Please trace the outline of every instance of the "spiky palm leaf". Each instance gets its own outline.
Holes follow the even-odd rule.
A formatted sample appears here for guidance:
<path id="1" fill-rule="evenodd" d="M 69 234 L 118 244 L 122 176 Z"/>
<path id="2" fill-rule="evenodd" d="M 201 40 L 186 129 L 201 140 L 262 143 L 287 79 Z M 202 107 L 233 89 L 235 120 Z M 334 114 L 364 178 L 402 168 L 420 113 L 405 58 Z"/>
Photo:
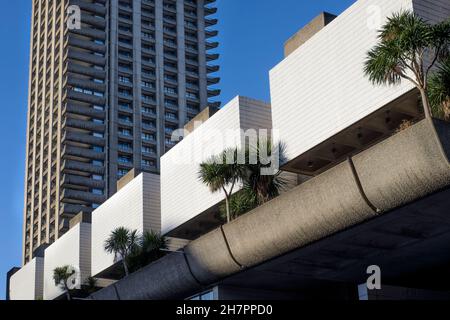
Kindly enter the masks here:
<path id="1" fill-rule="evenodd" d="M 279 167 L 281 165 L 286 161 L 285 150 L 285 146 L 280 143 L 274 146 L 270 140 L 263 140 L 259 139 L 255 145 L 248 146 L 246 150 L 246 159 L 245 172 L 242 178 L 245 188 L 252 190 L 256 198 L 257 204 L 262 204 L 276 197 L 287 186 L 287 181 L 281 177 Z M 273 166 L 275 171 L 271 174 L 264 173 L 265 168 L 268 172 Z"/>
<path id="2" fill-rule="evenodd" d="M 122 262 L 126 276 L 129 272 L 127 262 L 127 258 L 136 251 L 138 250 L 139 236 L 136 230 L 130 230 L 124 227 L 120 227 L 114 230 L 113 230 L 107 240 L 105 241 L 104 248 L 108 253 L 114 254 L 116 262 L 119 258 Z"/>
<path id="3" fill-rule="evenodd" d="M 67 266 L 58 267 L 53 270 L 53 279 L 56 285 L 63 289 L 66 293 L 67 300 L 71 300 L 71 295 L 68 281 L 69 282 L 70 278 L 74 275 L 75 271 L 73 267 L 66 265 Z"/>
<path id="4" fill-rule="evenodd" d="M 64 285 L 74 273 L 74 271 L 69 271 L 74 269 L 67 265 L 66 266 L 60 267 L 55 268 L 53 271 L 53 278 L 56 285 Z"/>
<path id="5" fill-rule="evenodd" d="M 434 113 L 439 115 L 446 120 L 450 120 L 450 58 L 447 59 L 430 78 L 428 89 L 430 100 Z"/>
<path id="6" fill-rule="evenodd" d="M 258 204 L 255 193 L 250 188 L 245 188 L 231 196 L 230 201 L 230 208 L 231 218 L 234 219 L 250 211 L 258 206 Z M 221 204 L 219 211 L 220 217 L 224 221 L 226 218 L 226 209 L 225 204 Z"/>
<path id="7" fill-rule="evenodd" d="M 425 112 L 426 118 L 431 118 L 432 114 L 427 92 L 428 77 L 432 67 L 449 53 L 450 35 L 450 20 L 434 25 L 428 23 L 423 19 L 410 11 L 402 11 L 391 16 L 383 26 L 379 32 L 377 45 L 367 53 L 367 58 L 365 62 L 364 71 L 372 83 L 379 85 L 385 84 L 390 85 L 397 85 L 404 79 L 413 83 L 420 91 Z M 426 60 L 431 56 L 431 63 L 426 66 Z"/>
<path id="8" fill-rule="evenodd" d="M 141 247 L 143 252 L 151 252 L 165 250 L 168 248 L 168 243 L 167 238 L 163 236 L 159 233 L 152 231 L 146 231 L 143 235 L 141 241 Z"/>
<path id="9" fill-rule="evenodd" d="M 237 163 L 238 149 L 228 149 L 219 154 L 220 155 L 213 156 L 205 162 L 200 165 L 199 178 L 213 193 L 215 192 L 222 191 L 227 185 L 232 184 L 239 180 L 242 173 L 243 167 Z"/>

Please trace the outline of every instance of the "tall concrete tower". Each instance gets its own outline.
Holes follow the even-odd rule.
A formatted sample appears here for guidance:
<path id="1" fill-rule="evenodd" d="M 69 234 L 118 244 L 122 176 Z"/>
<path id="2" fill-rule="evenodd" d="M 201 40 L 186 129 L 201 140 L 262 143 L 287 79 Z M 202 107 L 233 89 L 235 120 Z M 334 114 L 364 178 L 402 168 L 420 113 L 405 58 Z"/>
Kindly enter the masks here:
<path id="1" fill-rule="evenodd" d="M 134 168 L 150 172 L 159 172 L 159 158 L 174 145 L 170 138 L 173 130 L 181 128 L 206 107 L 221 105 L 209 99 L 219 95 L 220 91 L 210 87 L 218 84 L 220 79 L 213 75 L 220 67 L 208 64 L 218 59 L 218 54 L 211 53 L 219 44 L 211 40 L 218 32 L 210 29 L 218 22 L 210 17 L 218 10 L 213 7 L 215 0 L 33 0 L 32 23 L 26 173 L 25 190 L 23 263 L 29 262 L 39 247 L 53 242 L 67 231 L 70 219 L 79 212 L 91 212 L 115 192 L 118 179 Z"/>

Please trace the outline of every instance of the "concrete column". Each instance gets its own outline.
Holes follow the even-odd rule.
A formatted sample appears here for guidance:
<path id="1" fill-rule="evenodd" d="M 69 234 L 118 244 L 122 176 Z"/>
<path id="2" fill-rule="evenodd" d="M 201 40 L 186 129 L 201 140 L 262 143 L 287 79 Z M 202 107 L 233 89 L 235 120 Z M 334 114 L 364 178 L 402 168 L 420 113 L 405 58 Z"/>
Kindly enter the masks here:
<path id="1" fill-rule="evenodd" d="M 185 17 L 184 10 L 184 0 L 177 0 L 177 34 L 178 56 L 178 97 L 179 95 L 178 104 L 178 108 L 179 128 L 183 128 L 187 118 L 186 99 L 186 63 L 185 34 L 184 21 Z"/>
<path id="2" fill-rule="evenodd" d="M 157 121 L 156 125 L 158 129 L 157 132 L 157 155 L 162 156 L 165 152 L 165 136 L 164 127 L 165 123 L 164 118 L 165 111 L 164 102 L 164 50 L 163 21 L 163 0 L 155 0 L 155 34 L 156 42 L 155 46 L 156 54 L 156 76 L 157 108 Z M 157 168 L 160 169 L 160 160 L 158 156 L 157 163 Z"/>
<path id="3" fill-rule="evenodd" d="M 208 87 L 207 87 L 206 50 L 205 22 L 204 9 L 204 0 L 198 0 L 197 12 L 198 20 L 197 24 L 198 26 L 198 43 L 199 75 L 200 111 L 201 111 L 208 106 L 208 98 L 207 93 Z"/>
<path id="4" fill-rule="evenodd" d="M 141 0 L 133 0 L 133 69 L 134 67 L 133 76 L 133 96 L 134 118 L 134 128 L 133 151 L 134 168 L 141 168 L 142 152 L 142 110 L 141 112 L 142 104 L 142 89 L 141 85 L 142 77 L 141 79 L 142 67 L 142 27 L 141 23 L 142 17 Z"/>
<path id="5" fill-rule="evenodd" d="M 116 191 L 118 165 L 117 162 L 117 140 L 118 132 L 117 128 L 118 118 L 118 94 L 117 90 L 118 86 L 118 8 L 118 0 L 111 0 L 110 3 L 108 25 L 109 30 L 108 35 L 108 55 L 109 59 L 108 64 L 107 77 L 109 80 L 109 91 L 107 109 L 107 117 L 108 135 L 107 140 L 108 142 L 105 150 L 107 157 L 105 165 L 106 165 L 107 171 L 105 179 L 107 182 L 107 195 L 109 196 L 113 195 Z"/>

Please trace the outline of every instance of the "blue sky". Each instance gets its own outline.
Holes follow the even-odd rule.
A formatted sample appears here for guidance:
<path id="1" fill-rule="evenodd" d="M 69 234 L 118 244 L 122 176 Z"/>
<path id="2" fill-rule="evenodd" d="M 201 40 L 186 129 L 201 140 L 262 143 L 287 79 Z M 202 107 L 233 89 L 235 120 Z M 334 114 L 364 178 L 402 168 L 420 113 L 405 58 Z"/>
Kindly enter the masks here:
<path id="1" fill-rule="evenodd" d="M 338 14 L 352 4 L 355 0 L 231 0 L 217 0 L 219 11 L 217 15 L 220 46 L 218 51 L 221 55 L 219 62 L 221 69 L 220 73 L 222 94 L 219 100 L 225 103 L 238 94 L 269 101 L 270 97 L 268 71 L 283 59 L 283 43 L 300 28 L 322 11 L 326 11 Z M 27 97 L 28 89 L 29 37 L 31 0 L 4 1 L 0 16 L 0 39 L 7 44 L 0 49 L 0 107 L 2 111 L 0 130 L 0 150 L 4 150 L 0 160 L 1 167 L 0 186 L 0 299 L 4 299 L 5 289 L 5 274 L 12 266 L 20 265 L 21 255 L 23 192 Z"/>

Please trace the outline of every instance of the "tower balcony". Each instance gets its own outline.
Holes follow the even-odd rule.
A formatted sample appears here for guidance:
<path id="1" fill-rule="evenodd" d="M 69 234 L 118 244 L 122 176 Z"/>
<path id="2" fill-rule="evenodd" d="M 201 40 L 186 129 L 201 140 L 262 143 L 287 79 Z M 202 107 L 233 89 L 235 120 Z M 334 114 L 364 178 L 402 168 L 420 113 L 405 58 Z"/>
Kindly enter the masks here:
<path id="1" fill-rule="evenodd" d="M 66 131 L 63 135 L 62 139 L 62 143 L 69 141 L 81 143 L 90 145 L 101 146 L 105 146 L 106 143 L 104 138 L 100 138 L 92 136 L 88 134 L 78 132 Z"/>
<path id="2" fill-rule="evenodd" d="M 88 94 L 71 90 L 70 89 L 67 93 L 67 99 L 75 101 L 79 101 L 96 105 L 105 105 L 106 101 L 107 100 L 103 97 L 99 97 L 91 94 Z"/>
<path id="3" fill-rule="evenodd" d="M 205 25 L 206 27 L 210 27 L 216 25 L 218 23 L 218 19 L 205 19 Z"/>
<path id="4" fill-rule="evenodd" d="M 61 167 L 61 171 L 65 173 L 68 172 L 72 172 L 77 171 L 77 172 L 94 174 L 103 175 L 105 171 L 105 167 L 95 166 L 89 163 L 86 163 L 73 160 L 64 160 L 62 165 Z"/>
<path id="5" fill-rule="evenodd" d="M 94 180 L 92 178 L 80 176 L 69 174 L 64 174 L 61 179 L 61 186 L 63 187 L 78 186 L 82 186 L 92 188 L 102 189 L 106 186 L 104 181 L 100 181 Z"/>
<path id="6" fill-rule="evenodd" d="M 105 6 L 104 5 L 91 3 L 81 0 L 70 0 L 68 5 L 75 5 L 79 6 L 82 11 L 90 12 L 103 17 L 106 15 L 107 10 Z M 100 0 L 96 2 L 105 4 L 105 0 Z"/>
<path id="7" fill-rule="evenodd" d="M 105 116 L 105 111 L 99 110 L 97 110 L 93 108 L 81 105 L 78 105 L 74 103 L 68 103 L 63 107 L 62 112 L 64 116 L 68 113 L 85 116 L 101 119 L 105 119 L 106 115 Z"/>
<path id="8" fill-rule="evenodd" d="M 105 79 L 106 75 L 106 72 L 102 70 L 95 69 L 90 67 L 83 66 L 72 61 L 67 62 L 67 71 L 70 72 L 83 75 L 91 76 L 100 79 Z"/>
<path id="9" fill-rule="evenodd" d="M 96 195 L 89 192 L 81 191 L 70 189 L 64 189 L 62 193 L 61 192 L 60 200 L 63 202 L 78 201 L 94 203 L 103 203 L 106 199 L 106 197 L 102 195 Z"/>
<path id="10" fill-rule="evenodd" d="M 218 42 L 208 42 L 208 40 L 205 44 L 206 46 L 206 50 L 210 50 L 218 48 L 219 44 Z"/>
<path id="11" fill-rule="evenodd" d="M 64 146 L 61 153 L 63 158 L 72 157 L 83 158 L 95 160 L 105 160 L 105 153 L 103 152 L 97 152 L 90 149 L 72 146 L 70 145 L 64 145 Z"/>

